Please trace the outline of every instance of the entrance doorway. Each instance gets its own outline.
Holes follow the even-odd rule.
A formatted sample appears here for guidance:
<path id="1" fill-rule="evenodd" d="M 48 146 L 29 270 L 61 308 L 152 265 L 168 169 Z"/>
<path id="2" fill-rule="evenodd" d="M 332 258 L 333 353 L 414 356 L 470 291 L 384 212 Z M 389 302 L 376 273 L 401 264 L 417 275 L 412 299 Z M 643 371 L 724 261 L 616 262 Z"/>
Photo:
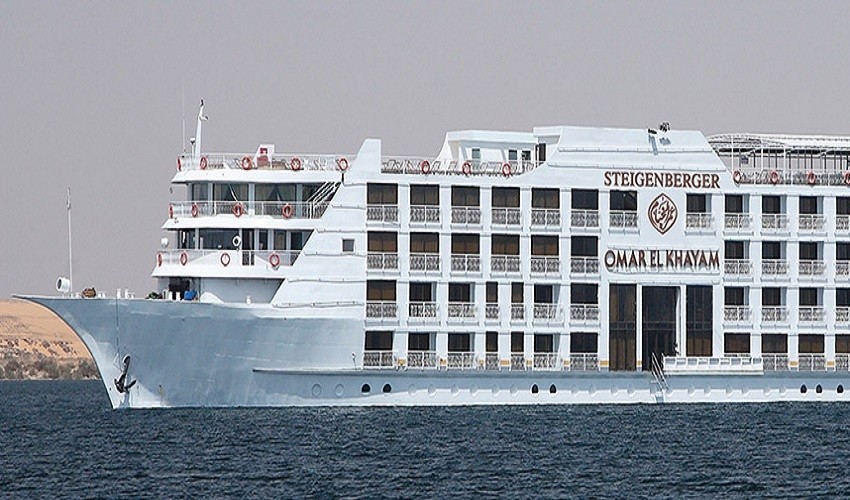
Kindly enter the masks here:
<path id="1" fill-rule="evenodd" d="M 636 285 L 629 285 L 611 284 L 609 290 L 609 371 L 636 371 L 636 333 L 637 325 L 636 302 Z"/>
<path id="2" fill-rule="evenodd" d="M 653 287 L 643 286 L 642 291 L 642 367 L 643 371 L 651 371 L 651 360 L 653 353 L 660 363 L 665 355 L 670 356 L 676 355 L 676 342 L 678 291 L 678 287 Z"/>

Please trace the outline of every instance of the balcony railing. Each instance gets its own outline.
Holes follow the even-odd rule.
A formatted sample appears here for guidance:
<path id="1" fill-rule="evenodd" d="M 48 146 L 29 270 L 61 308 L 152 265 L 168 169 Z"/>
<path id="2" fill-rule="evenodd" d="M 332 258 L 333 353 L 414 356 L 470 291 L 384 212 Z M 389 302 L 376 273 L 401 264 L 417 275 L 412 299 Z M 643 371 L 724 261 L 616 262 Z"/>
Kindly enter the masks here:
<path id="1" fill-rule="evenodd" d="M 522 220 L 520 208 L 511 208 L 493 207 L 491 212 L 493 225 L 506 226 L 520 226 Z"/>
<path id="2" fill-rule="evenodd" d="M 244 266 L 259 266 L 274 270 L 279 268 L 292 266 L 300 254 L 300 251 L 272 250 L 263 250 L 253 251 L 245 250 L 197 249 L 176 249 L 172 250 L 162 250 L 157 253 L 156 261 L 157 267 L 168 264 L 184 266 L 191 265 L 211 265 L 221 267 Z"/>
<path id="3" fill-rule="evenodd" d="M 727 213 L 724 217 L 724 228 L 732 230 L 748 230 L 752 228 L 752 218 L 749 214 L 739 213 Z"/>
<path id="4" fill-rule="evenodd" d="M 749 322 L 751 318 L 751 310 L 749 306 L 740 305 L 736 306 L 727 306 L 724 307 L 724 321 L 731 323 L 742 323 Z"/>
<path id="5" fill-rule="evenodd" d="M 762 306 L 761 313 L 762 311 L 762 321 L 769 323 L 783 322 L 787 321 L 788 311 L 786 307 L 780 306 Z"/>
<path id="6" fill-rule="evenodd" d="M 826 371 L 826 358 L 824 354 L 804 354 L 802 353 L 798 355 L 798 371 Z"/>
<path id="7" fill-rule="evenodd" d="M 543 163 L 531 160 L 493 161 L 472 160 L 466 161 L 462 160 L 440 159 L 428 157 L 395 156 L 397 157 L 381 157 L 381 173 L 397 173 L 427 175 L 437 173 L 442 175 L 475 176 L 485 175 L 502 177 L 522 174 L 530 171 Z"/>
<path id="8" fill-rule="evenodd" d="M 491 265 L 491 273 L 519 273 L 521 269 L 521 263 L 519 255 L 491 255 L 490 259 Z"/>
<path id="9" fill-rule="evenodd" d="M 553 370 L 559 368 L 557 363 L 558 359 L 557 353 L 533 353 L 533 369 L 538 370 Z"/>
<path id="10" fill-rule="evenodd" d="M 576 353 L 574 354 L 570 354 L 570 365 L 569 367 L 570 371 L 599 371 L 599 363 L 597 354 L 588 354 Z"/>
<path id="11" fill-rule="evenodd" d="M 835 367 L 836 371 L 850 371 L 850 354 L 835 354 Z"/>
<path id="12" fill-rule="evenodd" d="M 800 322 L 809 323 L 825 321 L 825 308 L 822 306 L 799 306 L 798 311 L 798 318 Z"/>
<path id="13" fill-rule="evenodd" d="M 850 261 L 836 261 L 835 268 L 837 276 L 846 276 L 850 275 Z"/>
<path id="14" fill-rule="evenodd" d="M 499 313 L 499 307 L 498 303 L 486 303 L 485 306 L 485 320 L 500 320 Z"/>
<path id="15" fill-rule="evenodd" d="M 571 274 L 599 274 L 599 259 L 596 257 L 571 257 L 570 266 L 570 270 Z"/>
<path id="16" fill-rule="evenodd" d="M 570 307 L 570 319 L 573 321 L 599 321 L 599 306 L 594 304 L 572 304 Z"/>
<path id="17" fill-rule="evenodd" d="M 549 209 L 545 209 L 533 208 L 531 212 L 531 223 L 532 227 L 559 228 L 561 224 L 561 214 L 560 209 L 555 208 Z"/>
<path id="18" fill-rule="evenodd" d="M 521 371 L 526 370 L 526 363 L 524 354 L 520 353 L 511 353 L 510 358 L 510 366 L 511 370 L 519 370 Z"/>
<path id="19" fill-rule="evenodd" d="M 438 307 L 436 302 L 411 302 L 409 305 L 409 317 L 413 319 L 435 319 L 437 316 Z"/>
<path id="20" fill-rule="evenodd" d="M 500 362 L 498 354 L 494 353 L 485 353 L 485 370 L 500 370 Z"/>
<path id="21" fill-rule="evenodd" d="M 289 170 L 296 171 L 301 170 L 314 171 L 340 171 L 343 164 L 347 166 L 354 162 L 356 155 L 325 155 L 284 153 L 271 156 L 263 155 L 256 157 L 251 153 L 210 153 L 197 160 L 191 154 L 180 155 L 180 166 L 182 171 L 203 169 L 216 170 L 226 169 L 235 170 L 251 169 L 270 170 Z M 249 158 L 250 162 L 243 160 Z"/>
<path id="22" fill-rule="evenodd" d="M 798 219 L 799 229 L 801 231 L 822 231 L 825 227 L 825 216 L 820 214 L 801 214 Z"/>
<path id="23" fill-rule="evenodd" d="M 788 229 L 788 216 L 784 214 L 763 214 L 761 218 L 762 230 L 765 231 L 783 231 Z"/>
<path id="24" fill-rule="evenodd" d="M 511 304 L 511 321 L 523 321 L 525 318 L 525 306 L 522 304 Z"/>
<path id="25" fill-rule="evenodd" d="M 533 318 L 536 320 L 545 320 L 547 323 L 558 319 L 559 315 L 559 310 L 557 304 L 539 303 L 535 303 L 533 306 Z"/>
<path id="26" fill-rule="evenodd" d="M 407 364 L 408 368 L 437 368 L 437 356 L 435 351 L 409 351 L 407 354 Z"/>
<path id="27" fill-rule="evenodd" d="M 782 275 L 786 275 L 788 271 L 788 264 L 786 260 L 782 259 L 772 259 L 768 260 L 762 260 L 762 274 L 765 275 L 777 276 Z"/>
<path id="28" fill-rule="evenodd" d="M 396 302 L 382 301 L 368 301 L 366 305 L 366 318 L 397 318 L 397 306 Z"/>
<path id="29" fill-rule="evenodd" d="M 328 207 L 328 202 L 315 203 L 299 202 L 247 202 L 225 201 L 190 201 L 170 203 L 169 213 L 171 218 L 214 216 L 221 215 L 241 217 L 246 216 L 269 216 L 274 218 L 291 219 L 317 219 L 322 217 Z"/>
<path id="30" fill-rule="evenodd" d="M 691 229 L 711 229 L 714 225 L 714 218 L 712 214 L 708 213 L 688 213 L 686 216 L 686 228 Z"/>
<path id="31" fill-rule="evenodd" d="M 451 209 L 452 224 L 463 224 L 476 225 L 481 223 L 481 211 L 479 207 L 453 207 Z"/>
<path id="32" fill-rule="evenodd" d="M 839 232 L 846 232 L 850 231 L 850 215 L 838 215 L 835 217 L 836 231 Z"/>
<path id="33" fill-rule="evenodd" d="M 476 317 L 476 309 L 474 303 L 458 302 L 450 302 L 448 305 L 448 317 L 454 319 L 464 319 L 462 320 L 473 319 Z"/>
<path id="34" fill-rule="evenodd" d="M 799 260 L 799 276 L 821 276 L 825 274 L 825 265 L 824 261 L 820 260 Z"/>
<path id="35" fill-rule="evenodd" d="M 449 352 L 447 355 L 447 369 L 471 369 L 475 368 L 475 357 L 473 352 Z"/>
<path id="36" fill-rule="evenodd" d="M 412 253 L 410 256 L 410 270 L 413 272 L 417 271 L 423 272 L 440 271 L 440 254 Z"/>
<path id="37" fill-rule="evenodd" d="M 560 274 L 560 257 L 544 256 L 532 256 L 530 263 L 531 273 L 542 274 L 551 274 L 555 275 Z"/>
<path id="38" fill-rule="evenodd" d="M 750 260 L 736 259 L 724 259 L 724 273 L 730 275 L 750 275 L 752 272 L 752 264 Z"/>
<path id="39" fill-rule="evenodd" d="M 480 256 L 472 254 L 451 254 L 451 270 L 459 272 L 478 272 L 481 270 L 480 265 Z"/>
<path id="40" fill-rule="evenodd" d="M 367 205 L 367 221 L 373 222 L 398 223 L 398 205 L 371 205 Z"/>
<path id="41" fill-rule="evenodd" d="M 385 253 L 369 252 L 367 255 L 367 269 L 372 269 L 377 270 L 381 269 L 390 270 L 394 270 L 398 269 L 399 259 L 397 253 Z"/>
<path id="42" fill-rule="evenodd" d="M 413 224 L 425 224 L 434 223 L 436 224 L 440 222 L 440 209 L 439 205 L 411 205 L 410 210 L 410 222 Z"/>
<path id="43" fill-rule="evenodd" d="M 394 356 L 392 351 L 365 351 L 363 355 L 363 368 L 394 368 Z"/>
<path id="44" fill-rule="evenodd" d="M 599 228 L 599 214 L 598 210 L 591 210 L 571 209 L 571 228 Z"/>
<path id="45" fill-rule="evenodd" d="M 838 324 L 846 324 L 850 323 L 850 307 L 846 306 L 839 306 L 835 308 L 835 313 L 836 317 L 835 322 Z"/>
<path id="46" fill-rule="evenodd" d="M 764 371 L 789 371 L 789 362 L 787 354 L 763 354 L 762 357 Z"/>
<path id="47" fill-rule="evenodd" d="M 638 224 L 638 213 L 635 211 L 611 211 L 609 218 L 609 227 L 616 228 L 637 228 Z"/>

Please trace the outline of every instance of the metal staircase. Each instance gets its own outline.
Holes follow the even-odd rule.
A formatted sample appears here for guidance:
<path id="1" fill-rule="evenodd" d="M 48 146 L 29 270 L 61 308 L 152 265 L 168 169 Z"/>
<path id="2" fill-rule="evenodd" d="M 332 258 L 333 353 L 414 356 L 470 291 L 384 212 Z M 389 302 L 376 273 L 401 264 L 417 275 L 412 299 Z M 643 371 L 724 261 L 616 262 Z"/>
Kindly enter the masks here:
<path id="1" fill-rule="evenodd" d="M 313 217 L 321 217 L 337 190 L 340 184 L 337 182 L 329 182 L 324 183 L 306 202 L 310 208 L 310 211 Z"/>
<path id="2" fill-rule="evenodd" d="M 651 355 L 651 371 L 655 379 L 652 381 L 654 395 L 657 403 L 661 403 L 665 402 L 665 393 L 669 390 L 669 386 L 663 371 L 663 369 L 654 352 Z"/>

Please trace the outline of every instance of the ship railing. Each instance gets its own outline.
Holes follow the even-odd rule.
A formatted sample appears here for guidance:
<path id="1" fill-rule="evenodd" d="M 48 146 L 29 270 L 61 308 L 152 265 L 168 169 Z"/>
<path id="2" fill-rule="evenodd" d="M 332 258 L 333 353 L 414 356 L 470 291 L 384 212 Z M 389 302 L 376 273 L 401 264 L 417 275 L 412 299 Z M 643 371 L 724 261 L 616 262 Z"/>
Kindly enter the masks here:
<path id="1" fill-rule="evenodd" d="M 825 265 L 824 261 L 820 260 L 799 260 L 799 266 L 798 270 L 800 276 L 820 276 L 825 274 Z"/>
<path id="2" fill-rule="evenodd" d="M 842 261 L 840 260 L 835 262 L 835 271 L 837 276 L 850 276 L 850 261 Z"/>
<path id="3" fill-rule="evenodd" d="M 572 304 L 570 307 L 570 317 L 571 321 L 577 321 L 581 322 L 592 321 L 594 322 L 599 320 L 599 306 L 594 304 Z"/>
<path id="4" fill-rule="evenodd" d="M 437 317 L 438 307 L 436 302 L 411 302 L 409 305 L 409 317 L 413 319 L 436 319 Z"/>
<path id="5" fill-rule="evenodd" d="M 835 308 L 835 313 L 836 317 L 835 321 L 836 323 L 845 324 L 850 323 L 850 307 L 846 306 L 839 306 Z"/>
<path id="6" fill-rule="evenodd" d="M 371 269 L 378 270 L 382 269 L 387 270 L 397 270 L 399 266 L 399 258 L 397 253 L 367 252 L 367 269 Z"/>
<path id="7" fill-rule="evenodd" d="M 826 312 L 824 306 L 800 306 L 798 309 L 798 318 L 800 322 L 808 323 L 825 321 Z"/>
<path id="8" fill-rule="evenodd" d="M 781 306 L 762 306 L 761 310 L 763 322 L 783 322 L 787 321 L 788 311 L 787 307 Z"/>
<path id="9" fill-rule="evenodd" d="M 599 362 L 597 354 L 583 353 L 571 353 L 569 357 L 570 361 L 569 366 L 569 371 L 599 371 Z"/>
<path id="10" fill-rule="evenodd" d="M 514 322 L 521 321 L 525 320 L 525 304 L 511 304 L 510 315 L 510 319 Z"/>
<path id="11" fill-rule="evenodd" d="M 850 354 L 835 354 L 835 371 L 850 371 Z"/>
<path id="12" fill-rule="evenodd" d="M 570 270 L 571 274 L 599 274 L 599 259 L 596 257 L 571 257 L 570 264 Z"/>
<path id="13" fill-rule="evenodd" d="M 751 310 L 749 306 L 741 305 L 736 306 L 724 306 L 724 321 L 731 323 L 740 323 L 749 322 L 751 318 Z"/>
<path id="14" fill-rule="evenodd" d="M 410 210 L 410 223 L 415 224 L 419 224 L 440 223 L 440 207 L 437 205 L 411 205 Z"/>
<path id="15" fill-rule="evenodd" d="M 850 231 L 850 215 L 836 215 L 835 220 L 836 227 L 836 231 L 843 232 Z"/>
<path id="16" fill-rule="evenodd" d="M 474 175 L 505 176 L 516 175 L 531 171 L 543 163 L 530 160 L 495 161 L 440 159 L 432 157 L 398 156 L 382 157 L 381 173 L 385 173 L 426 175 L 431 174 L 454 175 Z"/>
<path id="17" fill-rule="evenodd" d="M 553 322 L 560 319 L 560 311 L 557 304 L 545 303 L 535 303 L 533 306 L 533 316 L 534 320 L 541 320 L 544 322 Z"/>
<path id="18" fill-rule="evenodd" d="M 408 351 L 407 356 L 407 368 L 437 368 L 437 353 L 434 351 Z"/>
<path id="19" fill-rule="evenodd" d="M 314 219 L 321 218 L 329 206 L 328 202 L 317 203 L 264 201 L 260 202 L 216 201 L 189 201 L 185 202 L 172 202 L 169 207 L 169 218 L 185 218 L 222 215 L 239 217 L 246 216 L 270 216 L 275 218 Z"/>
<path id="20" fill-rule="evenodd" d="M 451 209 L 451 220 L 452 224 L 460 224 L 477 225 L 481 223 L 481 210 L 479 207 L 453 206 Z"/>
<path id="21" fill-rule="evenodd" d="M 485 353 L 485 370 L 500 370 L 500 361 L 499 357 L 497 353 Z"/>
<path id="22" fill-rule="evenodd" d="M 785 184 L 802 185 L 820 185 L 845 186 L 844 170 L 812 170 L 808 168 L 780 168 L 738 167 L 733 172 L 737 171 L 739 177 L 738 184 L 758 184 L 781 185 Z"/>
<path id="23" fill-rule="evenodd" d="M 767 231 L 780 231 L 787 230 L 789 220 L 787 215 L 783 214 L 763 214 L 761 217 L 762 230 Z"/>
<path id="24" fill-rule="evenodd" d="M 485 320 L 500 320 L 500 311 L 498 303 L 485 303 Z"/>
<path id="25" fill-rule="evenodd" d="M 191 155 L 180 155 L 181 170 L 200 170 L 204 168 L 210 170 L 230 169 L 235 170 L 249 170 L 256 169 L 260 170 L 321 171 L 341 171 L 354 162 L 356 155 L 295 154 L 287 153 L 271 155 L 261 155 L 257 156 L 253 153 L 210 153 L 196 159 Z M 243 161 L 246 157 L 249 161 Z"/>
<path id="26" fill-rule="evenodd" d="M 536 274 L 547 274 L 556 275 L 560 274 L 560 258 L 551 256 L 532 256 L 530 260 L 530 265 L 531 273 Z"/>
<path id="27" fill-rule="evenodd" d="M 226 267 L 234 265 L 251 266 L 266 266 L 271 269 L 292 266 L 300 254 L 300 250 L 258 250 L 254 251 L 248 250 L 222 249 L 175 249 L 173 250 L 162 250 L 157 253 L 156 261 L 158 266 L 168 264 L 185 266 L 192 264 L 207 264 Z"/>
<path id="28" fill-rule="evenodd" d="M 398 223 L 398 205 L 382 204 L 367 204 L 366 210 L 367 212 L 367 221 L 373 222 Z"/>
<path id="29" fill-rule="evenodd" d="M 599 228 L 599 214 L 598 210 L 571 209 L 571 228 Z"/>
<path id="30" fill-rule="evenodd" d="M 532 208 L 531 213 L 531 224 L 533 227 L 560 228 L 561 222 L 561 212 L 559 208 Z"/>
<path id="31" fill-rule="evenodd" d="M 798 371 L 826 371 L 826 358 L 824 354 L 798 354 Z"/>
<path id="32" fill-rule="evenodd" d="M 511 353 L 510 358 L 510 370 L 517 370 L 522 371 L 526 370 L 526 361 L 524 353 Z"/>
<path id="33" fill-rule="evenodd" d="M 612 210 L 609 215 L 609 227 L 616 228 L 638 228 L 638 215 L 637 211 L 620 211 Z"/>
<path id="34" fill-rule="evenodd" d="M 450 319 L 471 320 L 476 318 L 476 308 L 474 303 L 460 302 L 448 302 L 448 316 Z"/>
<path id="35" fill-rule="evenodd" d="M 490 260 L 492 273 L 519 273 L 521 268 L 520 256 L 516 255 L 491 255 Z"/>
<path id="36" fill-rule="evenodd" d="M 789 359 L 787 354 L 762 354 L 763 371 L 789 371 Z"/>
<path id="37" fill-rule="evenodd" d="M 480 263 L 480 256 L 475 254 L 451 254 L 451 270 L 457 272 L 480 272 L 481 268 Z"/>
<path id="38" fill-rule="evenodd" d="M 466 370 L 476 368 L 475 363 L 475 357 L 474 352 L 447 352 L 447 369 L 457 369 Z"/>
<path id="39" fill-rule="evenodd" d="M 799 231 L 822 231 L 825 227 L 825 216 L 820 214 L 800 214 L 798 219 Z"/>
<path id="40" fill-rule="evenodd" d="M 393 368 L 395 364 L 394 355 L 392 351 L 364 351 L 363 358 L 363 368 Z"/>
<path id="41" fill-rule="evenodd" d="M 714 218 L 712 214 L 708 213 L 686 213 L 686 228 L 695 229 L 705 229 L 712 228 L 714 224 Z"/>
<path id="42" fill-rule="evenodd" d="M 559 368 L 557 361 L 558 361 L 558 357 L 557 353 L 549 352 L 545 352 L 541 353 L 533 353 L 533 369 L 538 370 L 554 370 Z"/>
<path id="43" fill-rule="evenodd" d="M 435 253 L 434 254 L 428 253 L 410 253 L 410 268 L 411 272 L 431 272 L 440 270 L 440 255 Z"/>
<path id="44" fill-rule="evenodd" d="M 367 301 L 366 306 L 366 318 L 397 318 L 397 303 L 393 301 Z"/>
<path id="45" fill-rule="evenodd" d="M 724 259 L 724 273 L 732 275 L 750 275 L 752 271 L 752 264 L 750 260 L 738 259 Z"/>
<path id="46" fill-rule="evenodd" d="M 749 214 L 739 213 L 726 213 L 724 216 L 724 229 L 741 230 L 748 230 L 752 228 L 752 218 Z"/>
<path id="47" fill-rule="evenodd" d="M 788 264 L 786 260 L 782 259 L 766 259 L 762 261 L 762 275 L 786 275 L 788 271 Z"/>
<path id="48" fill-rule="evenodd" d="M 519 208 L 505 207 L 492 207 L 491 212 L 492 224 L 502 226 L 521 226 L 521 212 Z"/>

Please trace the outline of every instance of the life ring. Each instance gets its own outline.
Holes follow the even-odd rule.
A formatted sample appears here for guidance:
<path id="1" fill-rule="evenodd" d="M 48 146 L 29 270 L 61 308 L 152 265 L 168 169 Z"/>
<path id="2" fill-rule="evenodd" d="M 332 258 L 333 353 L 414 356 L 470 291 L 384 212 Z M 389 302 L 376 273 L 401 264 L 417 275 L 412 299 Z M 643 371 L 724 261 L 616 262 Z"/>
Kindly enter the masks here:
<path id="1" fill-rule="evenodd" d="M 171 204 L 169 204 L 169 218 L 173 218 L 174 216 L 174 212 L 173 205 Z"/>
<path id="2" fill-rule="evenodd" d="M 347 171 L 349 168 L 349 162 L 346 157 L 341 157 L 336 160 L 336 163 L 339 170 L 343 172 Z"/>
<path id="3" fill-rule="evenodd" d="M 197 203 L 193 203 L 191 207 L 191 213 L 192 217 L 197 217 L 199 213 L 199 209 Z"/>
<path id="4" fill-rule="evenodd" d="M 160 266 L 161 266 L 163 262 L 163 258 L 162 253 L 157 253 L 157 265 Z"/>
<path id="5" fill-rule="evenodd" d="M 202 156 L 200 159 L 199 166 L 201 170 L 206 170 L 208 165 L 208 160 L 206 156 Z"/>
<path id="6" fill-rule="evenodd" d="M 180 171 L 182 170 L 182 162 L 180 157 L 178 155 L 176 162 L 177 166 L 177 170 Z"/>
<path id="7" fill-rule="evenodd" d="M 844 181 L 846 185 L 850 186 L 850 171 L 844 173 Z"/>
<path id="8" fill-rule="evenodd" d="M 512 173 L 511 166 L 508 162 L 504 162 L 502 166 L 502 170 L 501 168 L 502 173 L 505 177 L 509 177 Z"/>
<path id="9" fill-rule="evenodd" d="M 290 161 L 290 166 L 291 170 L 296 171 L 300 171 L 302 168 L 302 162 L 300 158 L 296 157 L 295 157 Z"/>
<path id="10" fill-rule="evenodd" d="M 735 170 L 733 174 L 733 181 L 737 184 L 741 183 L 742 178 L 742 174 L 740 170 Z"/>
<path id="11" fill-rule="evenodd" d="M 281 214 L 285 219 L 289 219 L 292 217 L 293 213 L 293 207 L 291 204 L 287 203 L 281 209 Z"/>
<path id="12" fill-rule="evenodd" d="M 467 160 L 462 165 L 462 172 L 466 175 L 470 175 L 472 170 L 472 166 L 471 162 Z"/>
<path id="13" fill-rule="evenodd" d="M 242 216 L 244 213 L 244 208 L 242 204 L 238 203 L 233 206 L 232 211 L 233 215 L 238 218 Z"/>
<path id="14" fill-rule="evenodd" d="M 280 257 L 278 254 L 274 253 L 270 255 L 269 259 L 269 263 L 272 268 L 276 268 L 279 267 L 280 263 Z"/>
<path id="15" fill-rule="evenodd" d="M 778 172 L 776 170 L 772 170 L 770 173 L 769 178 L 770 182 L 775 185 L 779 183 L 780 179 Z"/>
<path id="16" fill-rule="evenodd" d="M 815 185 L 817 181 L 817 177 L 815 173 L 813 171 L 809 171 L 806 178 L 809 185 Z"/>
<path id="17" fill-rule="evenodd" d="M 253 159 L 249 156 L 244 156 L 241 161 L 241 166 L 243 170 L 251 170 L 253 167 Z"/>
<path id="18" fill-rule="evenodd" d="M 180 264 L 185 266 L 187 264 L 188 260 L 188 256 L 186 252 L 185 251 L 181 253 L 180 258 Z"/>
<path id="19" fill-rule="evenodd" d="M 220 260 L 221 264 L 225 267 L 229 266 L 230 261 L 230 257 L 228 253 L 224 252 L 221 255 Z"/>
<path id="20" fill-rule="evenodd" d="M 422 160 L 420 163 L 419 168 L 420 166 L 420 171 L 424 174 L 429 174 L 431 170 L 431 165 L 429 161 L 427 160 Z"/>

